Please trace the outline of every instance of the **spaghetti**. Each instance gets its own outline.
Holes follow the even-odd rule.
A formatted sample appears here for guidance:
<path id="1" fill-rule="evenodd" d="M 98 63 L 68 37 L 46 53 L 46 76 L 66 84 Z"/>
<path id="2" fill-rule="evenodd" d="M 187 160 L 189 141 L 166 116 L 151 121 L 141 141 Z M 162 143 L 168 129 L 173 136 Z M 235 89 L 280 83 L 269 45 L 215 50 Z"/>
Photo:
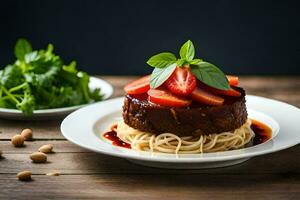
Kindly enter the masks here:
<path id="1" fill-rule="evenodd" d="M 188 136 L 180 137 L 174 134 L 170 133 L 164 133 L 156 135 L 151 133 L 143 132 L 136 129 L 132 128 L 123 122 L 119 122 L 115 131 L 117 132 L 117 136 L 123 141 L 130 144 L 132 149 L 137 150 L 155 152 L 169 153 L 182 154 L 190 154 L 203 153 L 224 151 L 236 149 L 240 149 L 250 142 L 255 135 L 251 128 L 251 120 L 247 120 L 247 122 L 239 128 L 233 131 L 229 132 L 225 132 L 217 134 L 204 135 L 198 136 Z"/>

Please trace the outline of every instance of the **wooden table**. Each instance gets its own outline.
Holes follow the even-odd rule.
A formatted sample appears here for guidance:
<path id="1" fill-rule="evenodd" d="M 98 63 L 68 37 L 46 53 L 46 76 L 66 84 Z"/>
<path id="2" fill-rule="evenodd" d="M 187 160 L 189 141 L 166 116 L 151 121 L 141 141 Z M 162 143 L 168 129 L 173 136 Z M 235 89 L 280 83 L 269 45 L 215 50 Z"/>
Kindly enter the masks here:
<path id="1" fill-rule="evenodd" d="M 133 164 L 124 159 L 116 158 L 95 153 L 81 148 L 66 141 L 60 132 L 59 127 L 61 121 L 49 121 L 29 122 L 0 120 L 0 148 L 3 152 L 3 157 L 0 161 L 0 199 L 94 199 L 98 198 L 111 199 L 177 199 L 294 199 L 300 199 L 300 145 L 273 154 L 256 157 L 242 164 L 225 168 L 201 170 L 172 170 L 149 168 Z M 300 77 L 248 77 L 240 77 L 241 84 L 249 94 L 259 95 L 284 101 L 294 105 L 300 107 Z M 42 145 L 49 143 L 53 144 L 56 152 L 48 156 L 49 163 L 44 164 L 32 164 L 29 158 L 29 154 L 35 151 Z M 14 148 L 9 141 L 11 137 L 27 127 L 34 129 L 34 141 L 26 143 L 26 147 L 20 148 Z M 123 95 L 122 86 L 135 77 L 108 77 L 102 77 L 114 85 L 115 89 L 114 97 Z M 33 181 L 27 182 L 21 182 L 16 179 L 16 174 L 23 170 L 31 170 L 33 174 Z M 45 172 L 60 171 L 60 176 L 45 176 Z"/>

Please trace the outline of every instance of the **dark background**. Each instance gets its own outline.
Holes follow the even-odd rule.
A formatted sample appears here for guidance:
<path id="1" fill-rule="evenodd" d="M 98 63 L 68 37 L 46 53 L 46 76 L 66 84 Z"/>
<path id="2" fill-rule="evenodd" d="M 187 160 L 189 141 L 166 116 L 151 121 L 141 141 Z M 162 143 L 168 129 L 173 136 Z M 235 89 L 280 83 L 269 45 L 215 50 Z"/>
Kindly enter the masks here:
<path id="1" fill-rule="evenodd" d="M 300 74 L 300 47 L 299 4 L 295 1 L 256 1 L 252 0 L 242 1 L 219 0 L 195 1 L 189 0 L 173 1 L 161 1 L 157 0 L 145 1 L 123 0 L 99 1 L 93 0 L 79 1 L 53 0 L 49 1 L 33 0 L 23 1 L 12 0 L 1 2 L 0 9 L 0 64 L 1 68 L 14 61 L 13 49 L 17 38 L 24 37 L 31 41 L 34 48 L 44 48 L 50 42 L 54 44 L 57 53 L 67 62 L 73 59 L 77 60 L 80 68 L 94 74 L 111 74 L 116 75 L 149 73 L 152 69 L 144 63 L 153 54 L 163 51 L 170 51 L 177 53 L 180 46 L 189 38 L 193 41 L 197 50 L 196 55 L 217 65 L 227 73 L 236 74 Z"/>

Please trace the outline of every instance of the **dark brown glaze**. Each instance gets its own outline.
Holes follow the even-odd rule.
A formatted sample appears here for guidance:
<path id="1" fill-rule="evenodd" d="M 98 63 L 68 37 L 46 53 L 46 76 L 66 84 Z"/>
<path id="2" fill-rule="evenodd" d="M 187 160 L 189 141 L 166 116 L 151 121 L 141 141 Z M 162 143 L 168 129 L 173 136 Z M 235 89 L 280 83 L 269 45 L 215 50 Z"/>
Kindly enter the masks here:
<path id="1" fill-rule="evenodd" d="M 256 120 L 251 119 L 252 122 L 251 127 L 251 128 L 255 134 L 255 136 L 253 140 L 253 145 L 257 145 L 265 142 L 272 138 L 272 129 L 266 125 L 261 122 L 260 122 Z"/>
<path id="2" fill-rule="evenodd" d="M 182 108 L 174 108 L 162 106 L 150 103 L 145 96 L 134 96 L 126 95 L 123 107 L 123 118 L 125 123 L 131 127 L 144 131 L 154 133 L 156 134 L 168 132 L 181 136 L 191 135 L 192 132 L 195 135 L 202 135 L 235 130 L 244 124 L 247 119 L 247 112 L 245 102 L 245 91 L 241 88 L 235 88 L 242 93 L 241 97 L 224 97 L 225 100 L 223 106 L 210 106 L 194 103 L 190 107 Z"/>

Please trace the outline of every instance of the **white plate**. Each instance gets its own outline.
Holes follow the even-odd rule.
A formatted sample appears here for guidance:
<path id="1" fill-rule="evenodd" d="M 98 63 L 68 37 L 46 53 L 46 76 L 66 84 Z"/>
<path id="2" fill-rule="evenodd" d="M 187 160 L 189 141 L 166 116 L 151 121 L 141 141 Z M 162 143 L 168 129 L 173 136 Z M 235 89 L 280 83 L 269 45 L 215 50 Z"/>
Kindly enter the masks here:
<path id="1" fill-rule="evenodd" d="M 158 153 L 152 154 L 148 152 L 141 152 L 114 146 L 101 136 L 108 130 L 111 124 L 120 118 L 121 114 L 121 109 L 123 102 L 123 97 L 97 103 L 80 109 L 72 113 L 64 119 L 61 125 L 61 130 L 65 138 L 74 143 L 84 148 L 97 152 L 118 157 L 126 158 L 135 163 L 154 167 L 173 168 L 206 168 L 227 166 L 240 163 L 254 156 L 270 153 L 291 147 L 299 143 L 300 139 L 299 129 L 300 109 L 285 103 L 261 97 L 253 96 L 246 97 L 249 116 L 250 118 L 259 120 L 272 128 L 272 139 L 262 144 L 251 147 L 238 150 L 234 150 L 225 152 L 197 154 L 188 154 L 178 155 Z"/>
<path id="2" fill-rule="evenodd" d="M 16 109 L 12 109 L 0 108 L 0 116 L 1 118 L 12 119 L 23 120 L 50 119 L 63 117 L 80 108 L 87 105 L 88 104 L 83 104 L 85 105 L 80 105 L 68 107 L 59 108 L 47 109 L 39 110 L 35 110 L 32 116 L 24 116 L 21 111 Z M 100 88 L 103 95 L 104 95 L 104 99 L 108 98 L 112 95 L 113 91 L 113 87 L 107 82 L 99 78 L 93 77 L 90 78 L 89 86 L 91 89 Z"/>

